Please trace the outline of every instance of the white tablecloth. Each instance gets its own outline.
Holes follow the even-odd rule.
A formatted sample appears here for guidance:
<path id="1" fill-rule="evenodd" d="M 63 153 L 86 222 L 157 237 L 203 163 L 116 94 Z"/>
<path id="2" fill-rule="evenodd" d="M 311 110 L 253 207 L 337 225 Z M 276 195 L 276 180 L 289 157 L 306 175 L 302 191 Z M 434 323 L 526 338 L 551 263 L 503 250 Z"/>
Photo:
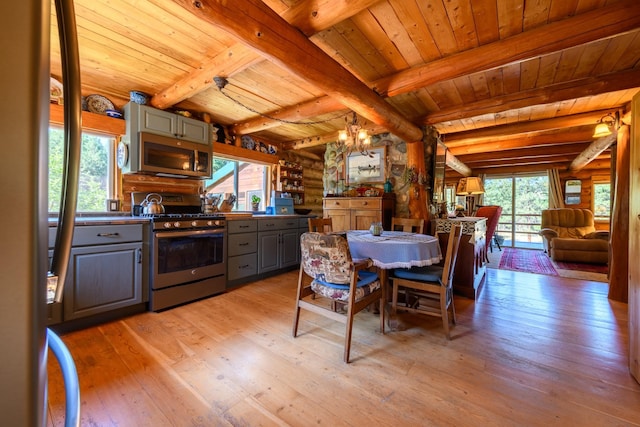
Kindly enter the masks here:
<path id="1" fill-rule="evenodd" d="M 379 236 L 372 236 L 368 230 L 355 230 L 347 232 L 347 238 L 352 258 L 357 259 L 370 258 L 375 266 L 383 269 L 402 268 L 409 268 L 415 266 L 425 266 L 438 263 L 442 258 L 438 238 L 433 236 L 395 231 L 385 231 Z"/>

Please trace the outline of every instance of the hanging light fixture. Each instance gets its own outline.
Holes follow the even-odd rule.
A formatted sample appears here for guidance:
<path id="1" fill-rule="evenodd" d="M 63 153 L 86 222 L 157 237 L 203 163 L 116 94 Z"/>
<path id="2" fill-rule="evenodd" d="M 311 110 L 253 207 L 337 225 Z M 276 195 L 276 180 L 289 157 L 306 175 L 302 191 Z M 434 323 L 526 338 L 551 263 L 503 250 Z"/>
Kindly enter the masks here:
<path id="1" fill-rule="evenodd" d="M 616 125 L 618 121 L 619 114 L 620 113 L 616 112 L 616 118 L 610 113 L 602 117 L 597 123 L 593 136 L 595 138 L 599 138 L 607 136 L 612 133 L 612 129 Z"/>
<path id="2" fill-rule="evenodd" d="M 342 147 L 347 154 L 348 155 L 354 151 L 359 152 L 363 155 L 370 155 L 369 150 L 371 143 L 371 138 L 368 133 L 368 131 L 359 124 L 357 120 L 357 116 L 354 111 L 352 121 L 349 123 L 347 116 L 345 119 L 346 124 L 345 129 L 339 131 L 338 136 L 337 146 Z"/>

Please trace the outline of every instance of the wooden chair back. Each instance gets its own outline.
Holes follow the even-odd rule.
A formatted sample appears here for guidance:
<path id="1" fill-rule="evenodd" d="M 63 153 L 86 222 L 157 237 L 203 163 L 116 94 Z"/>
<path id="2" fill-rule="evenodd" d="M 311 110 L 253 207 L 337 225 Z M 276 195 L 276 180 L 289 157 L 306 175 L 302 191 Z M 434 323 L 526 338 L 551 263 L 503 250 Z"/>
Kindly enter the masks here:
<path id="1" fill-rule="evenodd" d="M 308 232 L 302 234 L 300 239 L 301 251 L 301 259 L 296 298 L 296 308 L 294 316 L 292 335 L 297 336 L 301 308 L 345 324 L 345 335 L 343 361 L 349 363 L 353 320 L 355 314 L 375 303 L 379 304 L 380 331 L 384 334 L 384 309 L 386 292 L 376 273 L 367 271 L 371 264 L 370 260 L 354 263 L 351 257 L 347 240 L 343 235 L 331 233 Z M 347 309 L 343 311 L 337 309 L 337 303 Z"/>
<path id="2" fill-rule="evenodd" d="M 442 285 L 445 287 L 452 287 L 453 276 L 462 234 L 462 225 L 453 225 L 449 235 L 443 268 L 442 279 Z"/>
<path id="3" fill-rule="evenodd" d="M 437 266 L 419 267 L 408 269 L 396 269 L 391 280 L 393 284 L 392 293 L 392 302 L 391 315 L 393 316 L 398 308 L 398 296 L 400 291 L 404 290 L 405 307 L 400 307 L 401 310 L 441 317 L 446 338 L 451 340 L 449 324 L 449 311 L 451 311 L 451 319 L 454 325 L 456 320 L 452 286 L 457 256 L 462 234 L 462 225 L 453 225 L 448 236 L 446 253 L 442 268 Z"/>
<path id="4" fill-rule="evenodd" d="M 392 217 L 391 230 L 394 231 L 412 232 L 422 234 L 424 233 L 424 226 L 425 220 L 416 218 L 404 218 Z M 397 231 L 397 227 L 401 227 L 401 229 Z"/>
<path id="5" fill-rule="evenodd" d="M 332 218 L 328 217 L 326 218 L 308 218 L 308 222 L 309 232 L 332 232 Z"/>

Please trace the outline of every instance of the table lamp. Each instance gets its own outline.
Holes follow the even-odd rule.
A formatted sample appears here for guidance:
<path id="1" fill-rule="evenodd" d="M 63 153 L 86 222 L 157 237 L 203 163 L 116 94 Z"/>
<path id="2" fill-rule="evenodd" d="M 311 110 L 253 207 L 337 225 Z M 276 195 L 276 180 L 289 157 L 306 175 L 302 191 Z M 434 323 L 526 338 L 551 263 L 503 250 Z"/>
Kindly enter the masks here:
<path id="1" fill-rule="evenodd" d="M 484 189 L 483 184 L 480 178 L 476 177 L 469 177 L 465 178 L 461 178 L 458 183 L 456 191 L 457 195 L 466 197 L 466 215 L 470 216 L 474 213 L 475 209 L 475 195 L 485 193 Z"/>

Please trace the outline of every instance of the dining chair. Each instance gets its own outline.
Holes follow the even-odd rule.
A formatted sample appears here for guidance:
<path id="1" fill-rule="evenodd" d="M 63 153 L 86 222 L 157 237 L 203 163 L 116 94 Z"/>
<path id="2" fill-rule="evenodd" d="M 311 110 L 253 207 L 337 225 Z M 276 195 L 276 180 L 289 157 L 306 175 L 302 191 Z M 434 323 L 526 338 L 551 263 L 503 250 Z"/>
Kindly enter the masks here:
<path id="1" fill-rule="evenodd" d="M 391 231 L 396 231 L 396 227 L 401 227 L 400 231 L 407 232 L 413 232 L 423 234 L 424 230 L 424 226 L 425 220 L 416 218 L 405 218 L 393 217 L 391 224 Z"/>
<path id="2" fill-rule="evenodd" d="M 488 254 L 488 253 L 489 249 L 492 253 L 493 245 L 494 241 L 501 252 L 501 248 L 495 234 L 502 211 L 502 207 L 497 205 L 486 205 L 478 208 L 476 214 L 477 217 L 483 217 L 487 218 L 486 227 L 486 245 L 488 250 L 484 252 Z M 488 260 L 488 255 L 487 256 L 487 262 Z"/>
<path id="3" fill-rule="evenodd" d="M 301 263 L 299 272 L 293 328 L 293 337 L 297 337 L 301 308 L 345 324 L 344 362 L 349 364 L 352 330 L 354 315 L 373 303 L 379 302 L 380 330 L 384 335 L 384 298 L 383 285 L 377 274 L 365 269 L 372 265 L 371 260 L 354 263 L 351 257 L 347 240 L 343 235 L 308 232 L 301 235 Z M 337 311 L 332 308 L 336 302 L 344 304 L 345 311 Z"/>
<path id="4" fill-rule="evenodd" d="M 325 218 L 308 218 L 309 232 L 332 232 L 332 217 L 327 217 Z"/>
<path id="5" fill-rule="evenodd" d="M 453 225 L 448 237 L 446 253 L 443 265 L 439 266 L 413 267 L 409 269 L 399 269 L 393 270 L 390 280 L 392 281 L 392 306 L 391 310 L 392 316 L 399 309 L 414 313 L 419 313 L 441 317 L 447 339 L 451 340 L 449 325 L 449 311 L 450 309 L 452 324 L 456 323 L 455 309 L 453 297 L 452 283 L 457 255 L 462 233 L 462 225 Z M 398 294 L 403 289 L 405 306 L 398 308 Z"/>

